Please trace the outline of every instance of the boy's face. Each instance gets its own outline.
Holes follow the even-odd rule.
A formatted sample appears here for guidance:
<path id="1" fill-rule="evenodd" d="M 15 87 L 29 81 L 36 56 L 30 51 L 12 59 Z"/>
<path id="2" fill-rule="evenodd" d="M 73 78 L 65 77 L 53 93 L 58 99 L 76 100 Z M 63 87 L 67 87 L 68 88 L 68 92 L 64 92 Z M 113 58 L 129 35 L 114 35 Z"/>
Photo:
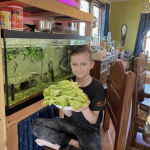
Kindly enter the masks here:
<path id="1" fill-rule="evenodd" d="M 72 71 L 76 77 L 81 78 L 85 78 L 83 77 L 89 76 L 90 69 L 92 69 L 94 65 L 94 61 L 90 61 L 89 53 L 87 52 L 84 53 L 76 54 L 72 56 L 71 55 L 71 60 L 70 64 L 71 64 Z"/>

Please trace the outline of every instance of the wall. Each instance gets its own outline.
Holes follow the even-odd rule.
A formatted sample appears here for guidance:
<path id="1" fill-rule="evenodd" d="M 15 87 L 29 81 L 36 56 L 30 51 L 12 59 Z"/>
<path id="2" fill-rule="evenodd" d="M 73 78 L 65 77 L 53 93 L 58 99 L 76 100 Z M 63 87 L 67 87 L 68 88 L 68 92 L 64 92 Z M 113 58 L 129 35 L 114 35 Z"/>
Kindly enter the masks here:
<path id="1" fill-rule="evenodd" d="M 122 48 L 125 50 L 129 50 L 130 48 L 133 54 L 134 49 L 137 32 L 140 19 L 141 13 L 143 10 L 141 6 L 141 0 L 133 0 L 135 1 L 131 1 L 117 2 L 111 3 L 111 8 L 110 25 L 110 32 L 112 32 L 112 40 L 116 40 L 117 38 L 121 43 L 121 25 L 122 27 L 123 23 L 126 23 L 127 27 L 128 27 L 127 32 L 126 40 L 125 42 L 125 46 Z M 147 65 L 147 70 L 150 70 L 150 64 Z M 146 0 L 145 1 L 146 3 Z"/>
<path id="2" fill-rule="evenodd" d="M 150 71 L 150 63 L 148 63 L 147 66 L 147 71 Z"/>
<path id="3" fill-rule="evenodd" d="M 127 28 L 128 26 L 126 39 L 124 49 L 125 50 L 131 49 L 133 53 L 136 38 L 138 27 L 140 19 L 140 15 L 142 11 L 141 5 L 141 1 L 140 0 L 136 0 L 134 1 L 116 2 L 111 4 L 111 9 L 110 26 L 110 32 L 112 32 L 112 38 L 113 40 L 118 39 L 121 43 L 121 26 L 122 26 L 124 22 L 125 24 L 126 22 Z"/>

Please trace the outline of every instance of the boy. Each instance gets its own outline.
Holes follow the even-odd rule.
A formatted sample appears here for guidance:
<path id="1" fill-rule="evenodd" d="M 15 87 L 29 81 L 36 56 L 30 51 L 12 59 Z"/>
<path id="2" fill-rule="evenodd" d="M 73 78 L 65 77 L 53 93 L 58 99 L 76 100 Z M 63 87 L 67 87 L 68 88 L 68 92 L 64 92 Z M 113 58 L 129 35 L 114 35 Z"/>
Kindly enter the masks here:
<path id="1" fill-rule="evenodd" d="M 63 110 L 65 115 L 65 119 L 61 118 L 43 119 L 44 118 L 36 119 L 33 123 L 31 129 L 34 135 L 41 139 L 36 140 L 37 144 L 41 146 L 45 145 L 54 149 L 61 150 L 79 150 L 77 149 L 86 150 L 102 150 L 101 144 L 100 133 L 100 124 L 102 120 L 103 113 L 105 100 L 104 90 L 102 84 L 97 80 L 89 75 L 90 71 L 94 66 L 94 62 L 92 59 L 91 52 L 88 47 L 84 45 L 80 45 L 73 49 L 71 53 L 71 62 L 70 62 L 72 70 L 75 76 L 69 78 L 68 80 L 72 80 L 78 83 L 83 91 L 89 98 L 87 101 L 89 105 L 88 107 L 83 107 L 77 111 Z"/>

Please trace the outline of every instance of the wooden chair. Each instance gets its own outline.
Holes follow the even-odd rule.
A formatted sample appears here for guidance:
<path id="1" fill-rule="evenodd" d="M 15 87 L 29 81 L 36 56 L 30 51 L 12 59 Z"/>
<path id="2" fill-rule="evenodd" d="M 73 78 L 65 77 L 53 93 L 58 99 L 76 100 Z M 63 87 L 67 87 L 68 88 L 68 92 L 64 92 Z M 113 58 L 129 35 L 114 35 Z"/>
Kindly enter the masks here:
<path id="1" fill-rule="evenodd" d="M 56 150 L 49 147 L 45 147 L 45 150 Z"/>
<path id="2" fill-rule="evenodd" d="M 130 127 L 128 135 L 127 143 L 126 148 L 126 150 L 133 150 L 136 148 L 131 147 L 131 144 L 136 135 L 137 131 L 142 132 L 141 128 L 139 131 L 139 127 L 143 127 L 145 124 L 148 116 L 148 112 L 145 111 L 140 109 L 139 107 L 139 103 L 142 101 L 144 101 L 144 97 L 150 98 L 150 94 L 144 92 L 145 90 L 146 71 L 147 62 L 147 58 L 146 54 L 142 53 L 139 55 L 141 56 L 134 59 L 134 72 L 136 76 L 135 85 L 133 94 L 132 105 L 132 111 Z"/>
<path id="3" fill-rule="evenodd" d="M 109 124 L 110 118 L 111 118 L 116 134 L 114 145 L 114 150 L 123 150 L 125 149 L 127 133 L 127 130 L 129 115 L 132 99 L 133 89 L 134 89 L 135 77 L 134 73 L 130 72 L 125 72 L 125 68 L 123 63 L 122 61 L 118 59 L 111 62 L 110 73 L 106 98 L 106 107 L 104 117 L 103 127 L 105 131 L 109 129 Z"/>

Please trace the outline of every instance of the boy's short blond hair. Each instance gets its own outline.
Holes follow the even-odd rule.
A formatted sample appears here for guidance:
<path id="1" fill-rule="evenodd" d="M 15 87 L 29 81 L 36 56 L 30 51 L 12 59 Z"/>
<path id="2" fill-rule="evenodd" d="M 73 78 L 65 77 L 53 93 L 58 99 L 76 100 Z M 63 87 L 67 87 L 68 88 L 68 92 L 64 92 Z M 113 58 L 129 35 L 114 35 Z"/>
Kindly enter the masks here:
<path id="1" fill-rule="evenodd" d="M 91 62 L 92 60 L 92 54 L 88 46 L 84 45 L 79 45 L 77 46 L 71 51 L 70 56 L 76 55 L 77 54 L 84 53 L 88 52 L 89 54 L 89 58 Z"/>

